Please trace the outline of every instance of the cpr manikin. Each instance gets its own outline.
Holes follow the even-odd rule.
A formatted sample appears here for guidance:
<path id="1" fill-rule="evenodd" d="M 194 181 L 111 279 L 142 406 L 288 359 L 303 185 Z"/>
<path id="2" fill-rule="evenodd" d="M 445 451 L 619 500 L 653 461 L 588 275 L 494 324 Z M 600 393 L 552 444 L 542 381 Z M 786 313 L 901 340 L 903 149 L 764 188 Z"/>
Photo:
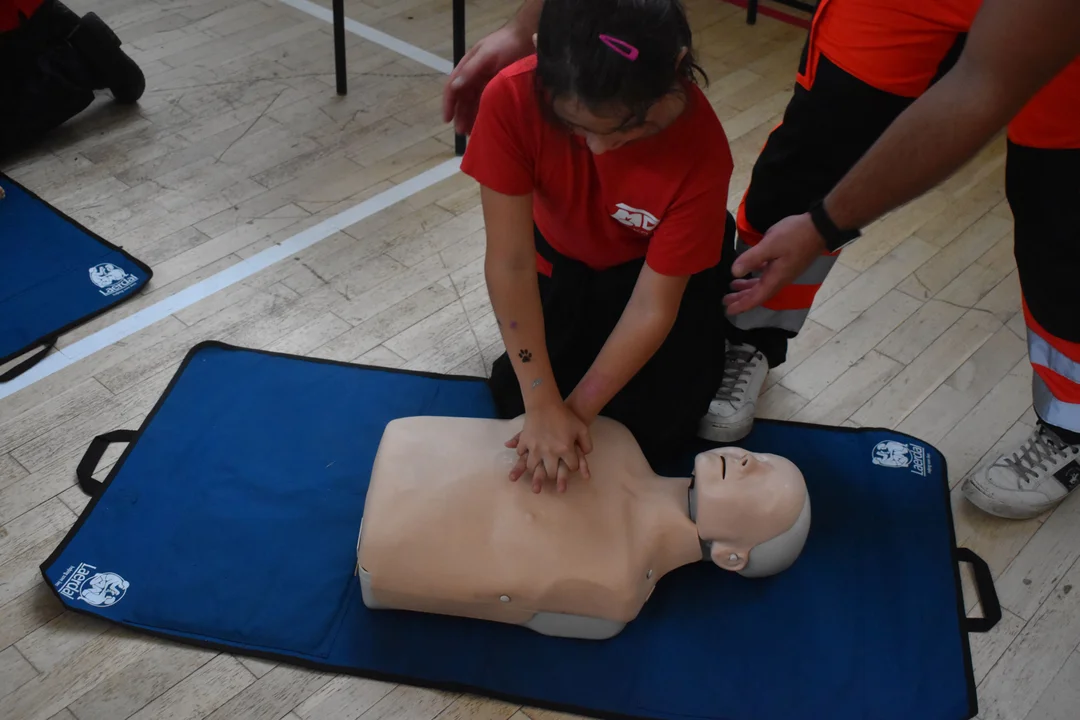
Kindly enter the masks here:
<path id="1" fill-rule="evenodd" d="M 747 577 L 769 576 L 787 569 L 801 553 L 810 525 L 810 504 L 802 473 L 787 459 L 730 447 L 711 450 L 697 455 L 692 479 L 663 478 L 653 472 L 630 432 L 622 424 L 601 416 L 589 427 L 594 447 L 588 457 L 590 480 L 574 473 L 562 494 L 549 487 L 535 494 L 527 477 L 512 483 L 508 478 L 518 454 L 503 444 L 522 428 L 523 421 L 410 416 L 388 423 L 374 462 L 357 549 L 357 568 L 365 606 L 460 616 L 521 625 L 547 635 L 595 639 L 613 637 L 639 613 L 658 582 L 674 569 L 703 559 Z"/>

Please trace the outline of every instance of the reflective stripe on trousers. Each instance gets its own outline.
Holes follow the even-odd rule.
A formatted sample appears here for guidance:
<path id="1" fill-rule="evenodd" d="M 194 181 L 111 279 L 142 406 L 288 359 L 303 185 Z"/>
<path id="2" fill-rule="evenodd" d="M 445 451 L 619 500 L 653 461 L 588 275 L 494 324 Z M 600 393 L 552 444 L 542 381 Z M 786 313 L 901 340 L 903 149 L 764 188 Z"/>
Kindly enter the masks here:
<path id="1" fill-rule="evenodd" d="M 1033 369 L 1032 385 L 1034 409 L 1044 422 L 1075 432 L 1080 432 L 1080 343 L 1074 343 L 1056 338 L 1037 323 L 1024 302 L 1024 315 L 1027 328 L 1027 339 L 1029 359 Z"/>
<path id="2" fill-rule="evenodd" d="M 768 328 L 776 328 L 798 333 L 806 320 L 817 293 L 838 258 L 840 253 L 822 253 L 790 284 L 782 289 L 762 305 L 729 318 L 735 327 L 745 330 Z M 736 243 L 736 257 L 761 241 L 762 235 L 749 225 L 744 213 L 744 206 L 740 204 L 737 220 L 738 236 Z"/>

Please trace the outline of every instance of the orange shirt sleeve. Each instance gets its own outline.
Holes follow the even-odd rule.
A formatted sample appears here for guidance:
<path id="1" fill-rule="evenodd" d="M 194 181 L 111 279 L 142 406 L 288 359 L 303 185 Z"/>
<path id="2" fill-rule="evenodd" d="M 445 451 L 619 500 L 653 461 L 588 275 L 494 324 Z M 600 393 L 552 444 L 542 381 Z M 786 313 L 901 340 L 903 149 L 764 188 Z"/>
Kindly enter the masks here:
<path id="1" fill-rule="evenodd" d="M 461 170 L 484 186 L 507 195 L 522 195 L 530 193 L 534 189 L 535 165 L 535 140 L 530 140 L 530 131 L 540 119 L 535 112 L 535 105 L 526 94 L 531 91 L 531 86 L 521 81 L 522 76 L 500 73 L 489 82 L 481 96 L 476 119 L 461 165 Z"/>
<path id="2" fill-rule="evenodd" d="M 700 163 L 680 197 L 667 211 L 651 237 L 645 261 L 657 273 L 670 276 L 692 275 L 712 267 L 719 263 L 723 249 L 727 215 L 726 207 L 732 166 L 729 153 L 727 165 L 710 161 Z"/>

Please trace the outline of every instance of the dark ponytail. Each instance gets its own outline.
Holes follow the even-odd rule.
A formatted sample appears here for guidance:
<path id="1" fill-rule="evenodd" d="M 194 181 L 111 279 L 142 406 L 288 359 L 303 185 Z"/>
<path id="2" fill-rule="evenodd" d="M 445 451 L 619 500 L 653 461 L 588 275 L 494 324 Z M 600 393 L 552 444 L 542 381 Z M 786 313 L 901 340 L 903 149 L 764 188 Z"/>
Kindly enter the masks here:
<path id="1" fill-rule="evenodd" d="M 692 35 L 683 4 L 678 0 L 544 0 L 538 28 L 536 86 L 542 106 L 549 110 L 557 98 L 575 97 L 597 116 L 628 112 L 635 121 L 642 122 L 650 107 L 669 93 L 679 91 L 682 82 L 708 82 L 705 73 L 696 62 L 692 44 Z M 687 53 L 677 65 L 678 54 L 685 46 Z"/>

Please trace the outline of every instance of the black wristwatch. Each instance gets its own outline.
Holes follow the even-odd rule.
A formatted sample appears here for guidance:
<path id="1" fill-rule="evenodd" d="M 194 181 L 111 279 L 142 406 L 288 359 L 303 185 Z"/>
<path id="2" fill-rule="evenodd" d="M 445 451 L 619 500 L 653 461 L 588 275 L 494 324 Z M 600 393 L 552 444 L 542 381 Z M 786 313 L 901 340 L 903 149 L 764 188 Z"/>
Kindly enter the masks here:
<path id="1" fill-rule="evenodd" d="M 837 227 L 824 208 L 824 198 L 817 201 L 809 210 L 810 217 L 816 228 L 823 237 L 827 248 L 829 252 L 834 252 L 861 236 L 861 232 L 857 230 L 842 230 Z"/>

